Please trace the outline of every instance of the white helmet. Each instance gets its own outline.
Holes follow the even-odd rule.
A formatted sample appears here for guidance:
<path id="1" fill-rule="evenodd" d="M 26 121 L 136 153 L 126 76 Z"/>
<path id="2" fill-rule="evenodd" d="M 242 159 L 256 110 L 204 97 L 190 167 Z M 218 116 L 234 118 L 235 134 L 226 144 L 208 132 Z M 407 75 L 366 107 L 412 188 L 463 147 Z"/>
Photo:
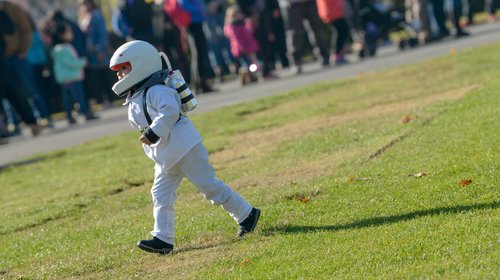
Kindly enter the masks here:
<path id="1" fill-rule="evenodd" d="M 144 41 L 136 40 L 125 43 L 116 50 L 110 60 L 109 67 L 114 71 L 118 71 L 122 66 L 127 65 L 131 67 L 131 71 L 113 85 L 112 90 L 120 97 L 124 97 L 133 86 L 142 81 L 154 73 L 163 69 L 160 55 L 155 47 Z"/>

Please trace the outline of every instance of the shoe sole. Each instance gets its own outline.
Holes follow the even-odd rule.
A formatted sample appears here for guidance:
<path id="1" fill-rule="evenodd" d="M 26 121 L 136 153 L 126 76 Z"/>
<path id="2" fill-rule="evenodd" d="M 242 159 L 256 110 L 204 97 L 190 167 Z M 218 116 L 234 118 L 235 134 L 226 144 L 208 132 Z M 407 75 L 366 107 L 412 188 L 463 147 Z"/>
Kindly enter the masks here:
<path id="1" fill-rule="evenodd" d="M 152 253 L 157 253 L 162 255 L 173 254 L 173 250 L 171 249 L 158 249 L 154 248 L 141 244 L 137 244 L 137 247 L 144 251 Z"/>

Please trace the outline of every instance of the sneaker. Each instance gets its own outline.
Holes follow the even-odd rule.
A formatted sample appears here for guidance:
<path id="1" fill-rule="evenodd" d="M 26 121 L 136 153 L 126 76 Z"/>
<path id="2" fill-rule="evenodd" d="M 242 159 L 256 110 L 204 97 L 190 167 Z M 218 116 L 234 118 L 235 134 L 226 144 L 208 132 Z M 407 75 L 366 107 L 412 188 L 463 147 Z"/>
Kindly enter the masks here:
<path id="1" fill-rule="evenodd" d="M 253 208 L 251 212 L 247 218 L 242 222 L 239 225 L 237 236 L 238 237 L 242 237 L 248 233 L 252 232 L 255 228 L 259 219 L 260 215 L 260 210 L 256 208 Z"/>
<path id="2" fill-rule="evenodd" d="M 137 246 L 141 249 L 147 252 L 153 253 L 164 254 L 172 254 L 173 252 L 173 245 L 165 242 L 161 240 L 156 237 L 152 237 L 154 238 L 150 240 L 142 240 L 137 243 Z"/>

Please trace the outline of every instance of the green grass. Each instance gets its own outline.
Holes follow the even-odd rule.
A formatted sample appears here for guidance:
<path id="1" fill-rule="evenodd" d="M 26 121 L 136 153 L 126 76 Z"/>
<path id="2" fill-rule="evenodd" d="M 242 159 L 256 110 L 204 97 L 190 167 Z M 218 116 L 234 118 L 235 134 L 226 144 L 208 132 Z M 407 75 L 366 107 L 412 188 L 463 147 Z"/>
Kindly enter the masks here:
<path id="1" fill-rule="evenodd" d="M 176 255 L 164 257 L 144 253 L 135 247 L 136 240 L 148 238 L 153 224 L 150 191 L 153 175 L 153 164 L 144 155 L 134 132 L 98 140 L 68 149 L 34 157 L 0 169 L 0 278 L 157 279 L 433 279 L 497 279 L 500 274 L 499 141 L 500 44 L 484 47 L 382 72 L 365 74 L 347 80 L 318 84 L 281 95 L 191 117 L 204 137 L 219 176 L 263 212 L 257 231 L 244 240 L 235 239 L 236 226 L 222 209 L 212 206 L 185 180 L 179 189 L 176 210 Z M 408 175 L 426 173 L 422 177 Z"/>

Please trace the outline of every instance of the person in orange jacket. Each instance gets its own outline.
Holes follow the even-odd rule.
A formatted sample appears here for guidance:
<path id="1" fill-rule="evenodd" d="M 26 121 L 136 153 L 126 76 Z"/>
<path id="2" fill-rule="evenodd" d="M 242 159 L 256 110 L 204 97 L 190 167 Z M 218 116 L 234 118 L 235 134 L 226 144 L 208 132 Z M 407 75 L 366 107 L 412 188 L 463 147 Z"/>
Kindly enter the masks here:
<path id="1" fill-rule="evenodd" d="M 344 5 L 343 0 L 316 0 L 317 3 L 318 13 L 323 22 L 329 25 L 333 29 L 335 29 L 337 34 L 336 39 L 335 60 L 335 64 L 339 65 L 347 63 L 347 60 L 345 58 L 345 45 L 349 35 L 350 29 L 344 15 Z"/>

